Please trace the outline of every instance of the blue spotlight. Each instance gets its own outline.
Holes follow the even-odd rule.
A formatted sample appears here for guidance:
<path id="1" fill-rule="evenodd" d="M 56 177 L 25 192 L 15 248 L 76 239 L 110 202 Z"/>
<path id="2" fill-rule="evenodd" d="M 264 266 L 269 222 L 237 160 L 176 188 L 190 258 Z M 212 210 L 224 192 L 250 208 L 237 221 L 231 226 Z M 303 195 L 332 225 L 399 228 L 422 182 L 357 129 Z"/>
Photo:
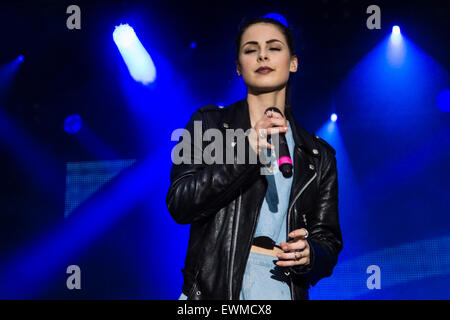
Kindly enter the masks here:
<path id="1" fill-rule="evenodd" d="M 450 91 L 449 89 L 445 89 L 441 91 L 437 97 L 437 105 L 440 110 L 444 112 L 450 112 Z"/>
<path id="2" fill-rule="evenodd" d="M 190 45 L 191 48 L 194 49 L 197 47 L 197 43 L 195 42 L 191 42 Z"/>
<path id="3" fill-rule="evenodd" d="M 392 34 L 397 36 L 398 35 L 402 34 L 401 33 L 400 31 L 400 27 L 396 25 L 394 26 L 393 26 L 392 30 Z"/>
<path id="4" fill-rule="evenodd" d="M 24 57 L 25 56 L 21 55 L 19 57 L 18 55 L 17 61 L 20 63 L 24 61 Z"/>
<path id="5" fill-rule="evenodd" d="M 67 117 L 66 118 L 64 122 L 64 129 L 67 133 L 71 134 L 75 134 L 76 133 L 81 129 L 82 125 L 82 120 L 80 116 L 76 114 L 72 114 Z"/>
<path id="6" fill-rule="evenodd" d="M 146 85 L 152 82 L 156 79 L 156 68 L 151 58 L 139 40 L 132 27 L 127 24 L 122 24 L 115 27 L 113 34 L 113 38 L 124 60 L 133 79 Z"/>
<path id="7" fill-rule="evenodd" d="M 397 26 L 393 26 L 388 45 L 387 50 L 387 57 L 389 64 L 393 67 L 398 68 L 402 66 L 405 59 L 406 53 L 406 49 L 400 29 L 400 27 L 396 25 Z"/>
<path id="8" fill-rule="evenodd" d="M 402 38 L 402 37 L 399 25 L 398 27 L 397 25 L 393 26 L 391 36 L 391 40 L 393 44 L 399 44 L 401 42 Z"/>
<path id="9" fill-rule="evenodd" d="M 275 13 L 269 13 L 265 15 L 264 14 L 263 18 L 270 18 L 278 21 L 284 25 L 284 26 L 288 27 L 288 25 L 287 21 L 281 14 Z"/>
<path id="10" fill-rule="evenodd" d="M 338 117 L 337 116 L 335 113 L 333 113 L 330 118 L 332 122 L 336 122 Z"/>

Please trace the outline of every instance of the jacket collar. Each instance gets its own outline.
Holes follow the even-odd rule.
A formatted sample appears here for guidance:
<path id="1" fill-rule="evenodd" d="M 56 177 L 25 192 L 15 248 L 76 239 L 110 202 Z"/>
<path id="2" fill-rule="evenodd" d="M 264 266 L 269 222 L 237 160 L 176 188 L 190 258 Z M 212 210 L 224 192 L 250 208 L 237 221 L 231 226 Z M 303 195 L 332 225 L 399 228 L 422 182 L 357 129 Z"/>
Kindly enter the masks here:
<path id="1" fill-rule="evenodd" d="M 224 118 L 223 127 L 228 128 L 236 129 L 240 128 L 246 131 L 251 128 L 251 125 L 249 111 L 249 106 L 246 98 L 237 101 L 226 108 L 227 112 Z M 286 106 L 285 111 L 285 115 L 291 126 L 296 148 L 301 149 L 311 156 L 316 157 L 319 155 L 313 151 L 315 149 L 313 136 L 309 133 L 296 122 L 290 106 Z"/>

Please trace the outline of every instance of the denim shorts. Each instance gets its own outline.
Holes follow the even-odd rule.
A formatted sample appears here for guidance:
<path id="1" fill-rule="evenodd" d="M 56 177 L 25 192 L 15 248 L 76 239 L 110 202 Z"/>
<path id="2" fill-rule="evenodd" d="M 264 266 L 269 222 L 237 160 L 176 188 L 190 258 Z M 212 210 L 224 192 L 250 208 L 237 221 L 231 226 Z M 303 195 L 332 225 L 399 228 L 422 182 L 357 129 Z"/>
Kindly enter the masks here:
<path id="1" fill-rule="evenodd" d="M 290 300 L 292 299 L 290 290 L 289 277 L 284 274 L 284 268 L 279 266 L 274 263 L 277 259 L 276 257 L 258 253 L 250 252 L 243 279 L 242 288 L 240 293 L 239 300 Z M 187 296 L 182 293 L 178 300 L 186 300 Z"/>

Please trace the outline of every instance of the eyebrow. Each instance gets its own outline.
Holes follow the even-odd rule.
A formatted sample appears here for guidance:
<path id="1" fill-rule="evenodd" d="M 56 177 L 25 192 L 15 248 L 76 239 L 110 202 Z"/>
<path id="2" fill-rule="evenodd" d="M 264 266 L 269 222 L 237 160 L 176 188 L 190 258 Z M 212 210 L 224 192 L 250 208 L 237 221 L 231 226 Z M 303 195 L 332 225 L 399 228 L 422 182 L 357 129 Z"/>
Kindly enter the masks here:
<path id="1" fill-rule="evenodd" d="M 283 44 L 283 42 L 277 39 L 270 39 L 272 40 L 267 40 L 266 43 L 279 42 Z M 258 45 L 258 42 L 254 41 L 249 41 L 247 42 L 243 45 L 241 46 L 243 47 L 248 44 L 254 44 Z"/>

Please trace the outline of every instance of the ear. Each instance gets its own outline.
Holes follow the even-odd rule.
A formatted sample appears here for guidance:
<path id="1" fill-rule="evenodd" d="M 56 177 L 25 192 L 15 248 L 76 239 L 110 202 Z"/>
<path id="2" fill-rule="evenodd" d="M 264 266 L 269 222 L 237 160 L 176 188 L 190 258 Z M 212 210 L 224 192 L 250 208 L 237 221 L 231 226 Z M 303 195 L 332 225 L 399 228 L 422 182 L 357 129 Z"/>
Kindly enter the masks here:
<path id="1" fill-rule="evenodd" d="M 235 60 L 236 67 L 236 71 L 239 76 L 242 75 L 241 68 L 239 63 L 238 60 Z"/>
<path id="2" fill-rule="evenodd" d="M 291 58 L 290 67 L 290 72 L 296 72 L 298 68 L 298 57 L 295 55 L 294 54 Z"/>

